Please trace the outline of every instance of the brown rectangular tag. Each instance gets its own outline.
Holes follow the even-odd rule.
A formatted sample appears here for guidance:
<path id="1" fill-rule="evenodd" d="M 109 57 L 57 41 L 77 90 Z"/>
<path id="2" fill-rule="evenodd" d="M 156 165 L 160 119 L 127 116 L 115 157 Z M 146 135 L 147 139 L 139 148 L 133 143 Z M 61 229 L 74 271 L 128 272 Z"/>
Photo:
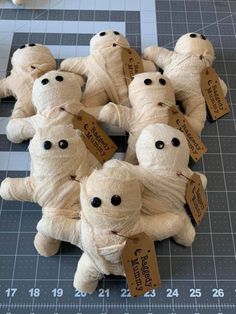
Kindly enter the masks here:
<path id="1" fill-rule="evenodd" d="M 129 237 L 122 253 L 122 260 L 124 268 L 129 289 L 132 296 L 135 297 L 145 294 L 146 292 L 157 288 L 161 286 L 160 279 L 159 269 L 158 267 L 154 243 L 145 233 L 142 233 Z"/>
<path id="2" fill-rule="evenodd" d="M 186 187 L 186 198 L 187 204 L 190 210 L 195 222 L 199 225 L 202 220 L 202 219 L 206 212 L 208 205 L 208 204 L 205 192 L 199 175 L 195 173 L 189 180 Z"/>
<path id="3" fill-rule="evenodd" d="M 201 86 L 202 92 L 204 97 L 211 116 L 213 120 L 217 120 L 218 119 L 229 112 L 230 112 L 230 109 L 228 104 L 223 93 L 223 91 L 220 84 L 218 76 L 214 69 L 211 67 L 207 67 L 209 68 L 204 69 L 201 74 Z"/>
<path id="4" fill-rule="evenodd" d="M 113 156 L 116 151 L 118 147 L 116 145 L 104 131 L 99 125 L 97 121 L 94 117 L 87 113 L 82 110 L 79 113 L 78 117 L 74 117 L 73 124 L 75 128 L 80 130 L 84 133 L 82 137 L 88 150 L 102 163 L 108 160 Z"/>
<path id="5" fill-rule="evenodd" d="M 122 59 L 124 67 L 124 72 L 126 80 L 128 86 L 133 79 L 134 75 L 138 74 L 139 73 L 143 73 L 144 71 L 144 69 L 141 57 L 139 55 L 134 48 L 123 48 L 122 55 Z"/>
<path id="6" fill-rule="evenodd" d="M 173 106 L 169 108 L 168 113 L 168 124 L 173 127 L 178 129 L 184 133 L 188 142 L 188 143 L 190 150 L 190 155 L 192 159 L 196 162 L 200 159 L 207 150 L 207 148 L 206 147 L 197 134 L 192 128 L 188 122 L 185 118 L 185 116 L 175 107 Z"/>

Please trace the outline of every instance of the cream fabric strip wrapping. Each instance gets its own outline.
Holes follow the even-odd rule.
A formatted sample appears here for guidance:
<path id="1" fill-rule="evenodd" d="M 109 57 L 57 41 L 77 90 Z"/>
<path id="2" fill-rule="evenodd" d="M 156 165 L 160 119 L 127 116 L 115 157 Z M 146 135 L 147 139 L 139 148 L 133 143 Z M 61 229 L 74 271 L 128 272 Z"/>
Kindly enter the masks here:
<path id="1" fill-rule="evenodd" d="M 74 117 L 73 115 L 61 110 L 61 108 L 65 108 L 70 112 L 76 115 L 80 109 L 80 102 L 82 95 L 82 91 L 81 89 L 84 83 L 83 79 L 78 75 L 72 73 L 56 71 L 55 70 L 49 72 L 34 81 L 32 93 L 32 98 L 33 104 L 36 110 L 36 114 L 30 117 L 24 118 L 19 118 L 11 119 L 6 129 L 7 136 L 9 140 L 15 143 L 19 143 L 32 137 L 37 129 L 46 127 L 50 125 L 67 125 L 72 124 Z"/>
<path id="2" fill-rule="evenodd" d="M 136 163 L 137 162 L 135 150 L 135 144 L 143 128 L 154 123 L 163 123 L 168 124 L 168 109 L 172 106 L 176 106 L 174 90 L 170 81 L 167 77 L 157 72 L 147 72 L 135 76 L 128 89 L 131 108 L 112 103 L 109 103 L 105 106 L 89 108 L 82 108 L 86 111 L 93 115 L 99 120 L 116 126 L 128 132 L 129 132 L 128 147 L 126 153 L 125 160 L 132 163 Z"/>
<path id="3" fill-rule="evenodd" d="M 200 135 L 204 126 L 206 118 L 206 109 L 205 100 L 202 94 L 200 82 L 201 82 L 200 75 L 203 70 L 208 66 L 212 66 L 215 56 L 213 47 L 209 40 L 206 39 L 205 36 L 195 33 L 187 33 L 179 38 L 176 44 L 173 52 L 164 48 L 156 47 L 149 47 L 144 50 L 144 58 L 151 60 L 158 66 L 164 70 L 164 74 L 171 80 L 175 91 L 177 100 L 181 101 L 185 109 L 185 113 L 188 121 L 194 130 Z M 226 96 L 227 93 L 227 88 L 224 82 L 220 80 L 223 91 Z"/>
<path id="4" fill-rule="evenodd" d="M 183 133 L 167 125 L 161 124 L 153 124 L 145 128 L 142 132 L 136 144 L 136 152 L 139 165 L 135 166 L 121 161 L 109 161 L 110 166 L 118 165 L 122 165 L 128 168 L 144 184 L 143 199 L 143 205 L 142 212 L 146 215 L 154 215 L 159 216 L 159 230 L 163 230 L 163 234 L 160 234 L 160 240 L 173 236 L 176 242 L 186 246 L 191 246 L 195 236 L 195 231 L 189 218 L 185 211 L 184 205 L 186 204 L 185 198 L 187 179 L 182 176 L 178 176 L 177 171 L 189 178 L 193 175 L 192 169 L 188 168 L 189 154 L 189 149 L 187 141 Z M 199 174 L 201 178 L 204 188 L 206 187 L 206 176 Z"/>
<path id="5" fill-rule="evenodd" d="M 115 31 L 110 30 L 106 30 L 95 35 L 90 42 L 90 56 L 83 58 L 71 58 L 64 60 L 61 64 L 61 69 L 64 71 L 70 71 L 81 75 L 85 75 L 88 79 L 86 85 L 85 91 L 82 98 L 82 103 L 86 106 L 90 107 L 104 105 L 109 101 L 115 102 L 115 103 L 129 106 L 128 89 L 124 74 L 122 58 L 122 50 L 125 48 L 129 48 L 130 46 L 126 38 L 121 34 Z M 143 64 L 146 71 L 154 71 L 157 69 L 152 62 L 143 61 Z"/>
<path id="6" fill-rule="evenodd" d="M 26 200 L 36 202 L 41 206 L 43 215 L 46 219 L 52 216 L 62 215 L 66 217 L 79 218 L 80 206 L 79 200 L 80 190 L 80 180 L 85 176 L 89 175 L 95 167 L 91 160 L 85 145 L 81 139 L 78 131 L 74 130 L 72 126 L 56 126 L 38 130 L 30 143 L 29 149 L 32 162 L 32 169 L 30 177 L 19 179 L 7 178 L 2 182 L 0 192 L 2 198 L 10 200 Z M 56 253 L 59 247 L 59 242 L 51 241 L 50 238 L 37 234 L 35 240 L 35 246 L 39 253 L 46 256 L 52 255 Z"/>
<path id="7" fill-rule="evenodd" d="M 35 109 L 32 103 L 32 89 L 34 81 L 35 76 L 39 76 L 43 74 L 42 70 L 48 71 L 56 68 L 56 62 L 54 58 L 49 49 L 45 46 L 37 44 L 28 44 L 30 45 L 25 45 L 15 51 L 11 60 L 12 66 L 11 74 L 7 78 L 0 81 L 0 98 L 14 96 L 17 100 L 14 107 L 12 114 L 12 118 L 18 118 L 27 117 L 35 114 Z M 41 70 L 36 69 L 41 66 Z"/>
<path id="8" fill-rule="evenodd" d="M 47 222 L 44 218 L 38 223 L 38 230 L 49 236 L 53 234 L 55 238 L 68 241 L 77 245 L 85 252 L 79 262 L 74 281 L 74 286 L 82 291 L 91 292 L 96 288 L 99 279 L 105 274 L 125 275 L 121 261 L 121 253 L 126 241 L 124 237 L 113 234 L 111 231 L 115 231 L 122 235 L 127 236 L 134 233 L 140 232 L 140 212 L 142 203 L 141 196 L 141 186 L 134 176 L 125 169 L 111 168 L 95 171 L 87 178 L 82 181 L 81 188 L 81 219 L 75 223 L 71 220 L 60 217 L 55 217 Z M 121 203 L 116 206 L 111 203 L 113 195 L 121 197 Z M 100 199 L 100 205 L 96 206 L 94 198 Z"/>
<path id="9" fill-rule="evenodd" d="M 89 177 L 84 179 L 81 184 L 81 220 L 77 221 L 63 217 L 54 217 L 46 221 L 44 218 L 39 222 L 37 227 L 39 231 L 57 239 L 68 241 L 80 247 L 84 252 L 78 264 L 77 270 L 74 279 L 74 287 L 82 291 L 89 292 L 93 292 L 96 288 L 99 279 L 105 274 L 125 275 L 121 261 L 121 253 L 126 241 L 125 237 L 139 233 L 144 232 L 154 240 L 158 240 L 164 231 L 162 226 L 159 222 L 160 215 L 143 215 L 140 213 L 142 206 L 142 191 L 143 187 L 137 179 L 135 174 L 129 171 L 127 167 L 120 164 L 114 168 L 110 160 L 103 169 L 93 172 Z M 177 226 L 177 222 L 175 222 L 176 233 L 182 232 L 180 229 L 181 225 Z M 116 235 L 110 231 L 116 232 Z"/>

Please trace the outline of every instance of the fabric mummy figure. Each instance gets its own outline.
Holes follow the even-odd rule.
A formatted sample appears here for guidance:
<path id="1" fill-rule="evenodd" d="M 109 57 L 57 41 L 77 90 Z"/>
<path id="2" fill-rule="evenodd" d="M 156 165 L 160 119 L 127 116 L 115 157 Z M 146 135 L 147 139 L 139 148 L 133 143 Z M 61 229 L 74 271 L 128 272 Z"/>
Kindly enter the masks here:
<path id="1" fill-rule="evenodd" d="M 125 78 L 122 59 L 122 48 L 129 48 L 130 46 L 127 40 L 123 35 L 116 31 L 107 30 L 99 33 L 92 37 L 90 44 L 90 54 L 88 57 L 80 58 L 71 58 L 64 60 L 61 64 L 61 69 L 67 71 L 73 72 L 87 77 L 87 81 L 85 91 L 82 98 L 82 103 L 87 106 L 97 106 L 106 104 L 109 101 L 119 104 L 125 105 L 129 105 L 128 96 L 128 90 Z M 143 60 L 143 63 L 145 71 L 155 71 L 156 69 L 152 62 Z"/>
<path id="2" fill-rule="evenodd" d="M 46 127 L 50 125 L 66 125 L 72 124 L 74 116 L 61 109 L 66 107 L 68 111 L 75 111 L 79 112 L 80 108 L 79 104 L 82 96 L 82 91 L 81 89 L 84 83 L 83 78 L 73 73 L 52 70 L 34 81 L 32 93 L 32 101 L 37 113 L 31 117 L 11 119 L 7 127 L 7 136 L 9 140 L 15 143 L 19 143 L 32 137 L 37 129 Z"/>
<path id="3" fill-rule="evenodd" d="M 135 76 L 128 89 L 129 99 L 131 104 L 131 108 L 124 106 L 111 103 L 100 107 L 84 108 L 84 110 L 93 115 L 100 121 L 109 123 L 129 132 L 128 147 L 126 153 L 125 160 L 132 163 L 136 163 L 135 145 L 138 137 L 143 129 L 150 124 L 157 123 L 168 123 L 168 108 L 176 105 L 174 91 L 171 83 L 168 78 L 158 72 L 146 72 Z"/>
<path id="4" fill-rule="evenodd" d="M 109 162 L 111 166 L 122 164 L 132 171 L 143 184 L 145 188 L 143 194 L 143 206 L 142 210 L 145 215 L 158 215 L 160 223 L 162 224 L 165 231 L 178 243 L 185 246 L 190 246 L 194 240 L 195 236 L 195 230 L 188 215 L 185 210 L 184 206 L 186 202 L 185 200 L 186 186 L 189 178 L 193 175 L 193 171 L 188 167 L 189 157 L 189 149 L 187 141 L 183 133 L 180 131 L 164 124 L 153 124 L 143 129 L 136 143 L 136 152 L 139 165 L 136 166 L 120 161 L 113 160 Z M 172 221 L 177 215 L 179 218 L 177 225 L 177 230 L 181 223 L 182 234 L 177 234 L 176 230 L 176 226 Z M 207 178 L 199 172 L 204 188 L 206 188 Z M 166 237 L 163 234 L 163 239 Z"/>
<path id="5" fill-rule="evenodd" d="M 25 178 L 7 178 L 1 183 L 0 194 L 3 199 L 8 200 L 29 201 L 38 203 L 42 208 L 42 212 L 43 216 L 46 220 L 53 216 L 61 215 L 72 218 L 79 218 L 80 205 L 79 201 L 80 187 L 79 179 L 90 174 L 94 168 L 90 162 L 90 158 L 87 150 L 77 131 L 71 126 L 55 126 L 38 130 L 30 143 L 29 147 L 33 168 L 30 176 Z M 60 246 L 60 242 L 41 233 L 37 233 L 34 242 L 35 247 L 40 255 L 48 256 L 56 254 Z"/>
<path id="6" fill-rule="evenodd" d="M 107 167 L 93 172 L 89 177 L 84 179 L 81 184 L 81 220 L 75 220 L 62 217 L 52 217 L 49 221 L 44 219 L 39 222 L 37 227 L 40 233 L 44 233 L 48 236 L 67 241 L 80 247 L 84 252 L 78 263 L 77 269 L 74 279 L 74 287 L 85 292 L 93 292 L 96 288 L 99 280 L 105 274 L 124 275 L 124 270 L 121 260 L 121 256 L 126 240 L 125 238 L 138 233 L 144 232 L 154 240 L 159 239 L 159 235 L 165 231 L 159 221 L 158 215 L 154 216 L 141 215 L 142 199 L 141 193 L 142 187 L 139 181 L 126 168 L 127 167 Z M 178 232 L 182 232 L 179 227 Z"/>
<path id="7" fill-rule="evenodd" d="M 35 110 L 32 101 L 32 89 L 35 78 L 40 76 L 46 72 L 56 68 L 56 62 L 54 58 L 49 49 L 45 46 L 37 44 L 27 44 L 29 45 L 24 45 L 15 51 L 13 55 L 11 60 L 12 66 L 11 74 L 6 78 L 0 81 L 0 98 L 14 96 L 17 100 L 14 107 L 11 118 L 18 118 L 27 117 L 35 114 Z"/>
<path id="8" fill-rule="evenodd" d="M 177 100 L 181 101 L 185 109 L 185 113 L 188 121 L 194 130 L 200 135 L 206 119 L 206 109 L 205 100 L 201 92 L 200 77 L 201 72 L 206 68 L 212 65 L 215 58 L 214 48 L 209 40 L 205 36 L 195 33 L 187 33 L 179 38 L 175 46 L 174 51 L 170 51 L 167 49 L 159 47 L 149 47 L 144 50 L 144 58 L 151 60 L 158 66 L 164 70 L 164 74 L 171 80 L 175 90 Z M 220 79 L 221 86 L 225 95 L 227 94 L 227 87 L 224 82 Z"/>

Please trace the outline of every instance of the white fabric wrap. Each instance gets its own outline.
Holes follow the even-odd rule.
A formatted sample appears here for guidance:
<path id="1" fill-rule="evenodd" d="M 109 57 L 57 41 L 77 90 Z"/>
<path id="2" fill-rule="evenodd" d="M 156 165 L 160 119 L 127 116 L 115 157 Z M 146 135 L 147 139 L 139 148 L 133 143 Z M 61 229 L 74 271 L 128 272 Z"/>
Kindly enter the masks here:
<path id="1" fill-rule="evenodd" d="M 172 62 L 165 67 L 165 74 L 171 81 L 175 90 L 176 96 L 178 100 L 183 101 L 183 105 L 185 105 L 184 101 L 188 101 L 188 108 L 188 114 L 192 112 L 198 105 L 202 103 L 202 95 L 200 83 L 200 75 L 203 70 L 212 64 L 206 59 L 201 59 L 197 56 L 188 55 L 174 54 L 172 58 Z"/>
<path id="2" fill-rule="evenodd" d="M 120 98 L 119 94 L 121 94 L 122 88 L 127 90 L 127 86 L 124 86 L 125 82 L 123 78 L 121 86 L 114 78 L 114 72 L 106 69 L 115 68 L 117 72 L 116 74 L 119 78 L 119 67 L 114 65 L 121 63 L 120 56 L 120 51 L 119 47 L 116 51 L 113 50 L 111 55 L 108 59 L 107 52 L 103 50 L 99 51 L 94 51 L 87 59 L 87 66 L 89 71 L 93 77 L 96 77 L 97 84 L 102 86 L 102 87 L 106 92 L 108 96 L 111 101 L 116 103 L 120 103 Z M 114 62 L 113 66 L 109 65 L 112 61 Z M 110 48 L 106 48 L 109 52 Z M 115 86 L 118 85 L 119 89 Z M 110 57 L 113 60 L 109 60 Z M 99 80 L 98 77 L 98 72 L 99 74 Z"/>
<path id="3" fill-rule="evenodd" d="M 27 117 L 35 114 L 35 109 L 32 102 L 32 89 L 35 77 L 38 77 L 42 75 L 47 71 L 54 69 L 56 66 L 56 62 L 53 56 L 50 51 L 47 47 L 42 45 L 37 44 L 33 46 L 26 46 L 21 49 L 17 49 L 14 53 L 11 60 L 12 66 L 11 74 L 4 80 L 0 81 L 0 97 L 5 97 L 12 96 L 17 99 L 12 114 L 11 118 L 18 118 Z M 32 66 L 36 68 L 34 70 Z"/>
<path id="4" fill-rule="evenodd" d="M 142 176 L 142 180 L 145 187 L 143 195 L 143 213 L 151 215 L 156 214 L 167 210 L 175 212 L 181 211 L 185 211 L 184 206 L 186 202 L 185 198 L 187 179 L 174 173 L 161 173 L 161 171 L 153 172 L 155 171 L 140 171 L 140 175 Z M 154 200 L 156 205 L 159 204 L 156 208 L 156 210 L 149 206 L 151 201 L 150 198 Z M 182 172 L 185 176 L 189 177 L 190 173 L 187 168 L 184 172 L 182 168 Z"/>

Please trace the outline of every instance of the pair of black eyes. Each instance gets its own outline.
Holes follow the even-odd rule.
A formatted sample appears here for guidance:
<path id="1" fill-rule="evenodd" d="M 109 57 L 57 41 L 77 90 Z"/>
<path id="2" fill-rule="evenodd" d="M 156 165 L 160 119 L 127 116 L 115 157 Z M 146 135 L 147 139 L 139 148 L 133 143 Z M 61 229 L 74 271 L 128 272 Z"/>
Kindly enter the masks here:
<path id="1" fill-rule="evenodd" d="M 157 149 L 163 149 L 165 145 L 165 144 L 164 142 L 159 140 L 160 141 L 156 141 L 155 145 Z M 180 142 L 178 138 L 173 138 L 171 141 L 172 145 L 176 147 L 178 147 L 180 144 Z"/>
<path id="2" fill-rule="evenodd" d="M 68 146 L 69 145 L 67 141 L 65 140 L 60 140 L 58 143 L 59 148 L 62 149 L 66 149 Z M 47 150 L 51 149 L 52 146 L 52 142 L 48 141 L 46 141 L 43 143 L 43 147 L 46 151 Z"/>
<path id="3" fill-rule="evenodd" d="M 45 85 L 49 83 L 49 80 L 46 78 L 41 81 L 42 85 Z M 61 76 L 56 76 L 55 79 L 60 82 L 61 82 L 65 79 Z"/>
<path id="4" fill-rule="evenodd" d="M 152 84 L 152 80 L 150 79 L 145 79 L 144 82 L 145 85 L 151 85 Z M 166 83 L 166 81 L 165 80 L 161 78 L 160 80 L 159 78 L 159 82 L 161 85 L 165 85 Z"/>
<path id="5" fill-rule="evenodd" d="M 98 35 L 103 36 L 107 35 L 106 34 L 106 32 L 102 32 Z M 120 33 L 116 31 L 112 32 L 116 35 L 120 35 Z"/>
<path id="6" fill-rule="evenodd" d="M 32 43 L 27 45 L 30 47 L 32 47 L 36 45 Z M 19 48 L 22 49 L 23 49 L 27 46 L 25 45 L 23 45 Z"/>
<path id="7" fill-rule="evenodd" d="M 111 198 L 111 204 L 115 206 L 119 206 L 121 203 L 121 197 L 118 195 L 113 195 Z M 100 207 L 102 203 L 101 199 L 97 197 L 94 197 L 91 201 L 91 205 L 96 208 Z"/>
<path id="8" fill-rule="evenodd" d="M 191 38 L 196 38 L 197 36 L 197 35 L 193 33 L 191 34 L 190 35 Z M 204 40 L 206 40 L 206 37 L 204 35 L 200 35 L 200 37 Z"/>

